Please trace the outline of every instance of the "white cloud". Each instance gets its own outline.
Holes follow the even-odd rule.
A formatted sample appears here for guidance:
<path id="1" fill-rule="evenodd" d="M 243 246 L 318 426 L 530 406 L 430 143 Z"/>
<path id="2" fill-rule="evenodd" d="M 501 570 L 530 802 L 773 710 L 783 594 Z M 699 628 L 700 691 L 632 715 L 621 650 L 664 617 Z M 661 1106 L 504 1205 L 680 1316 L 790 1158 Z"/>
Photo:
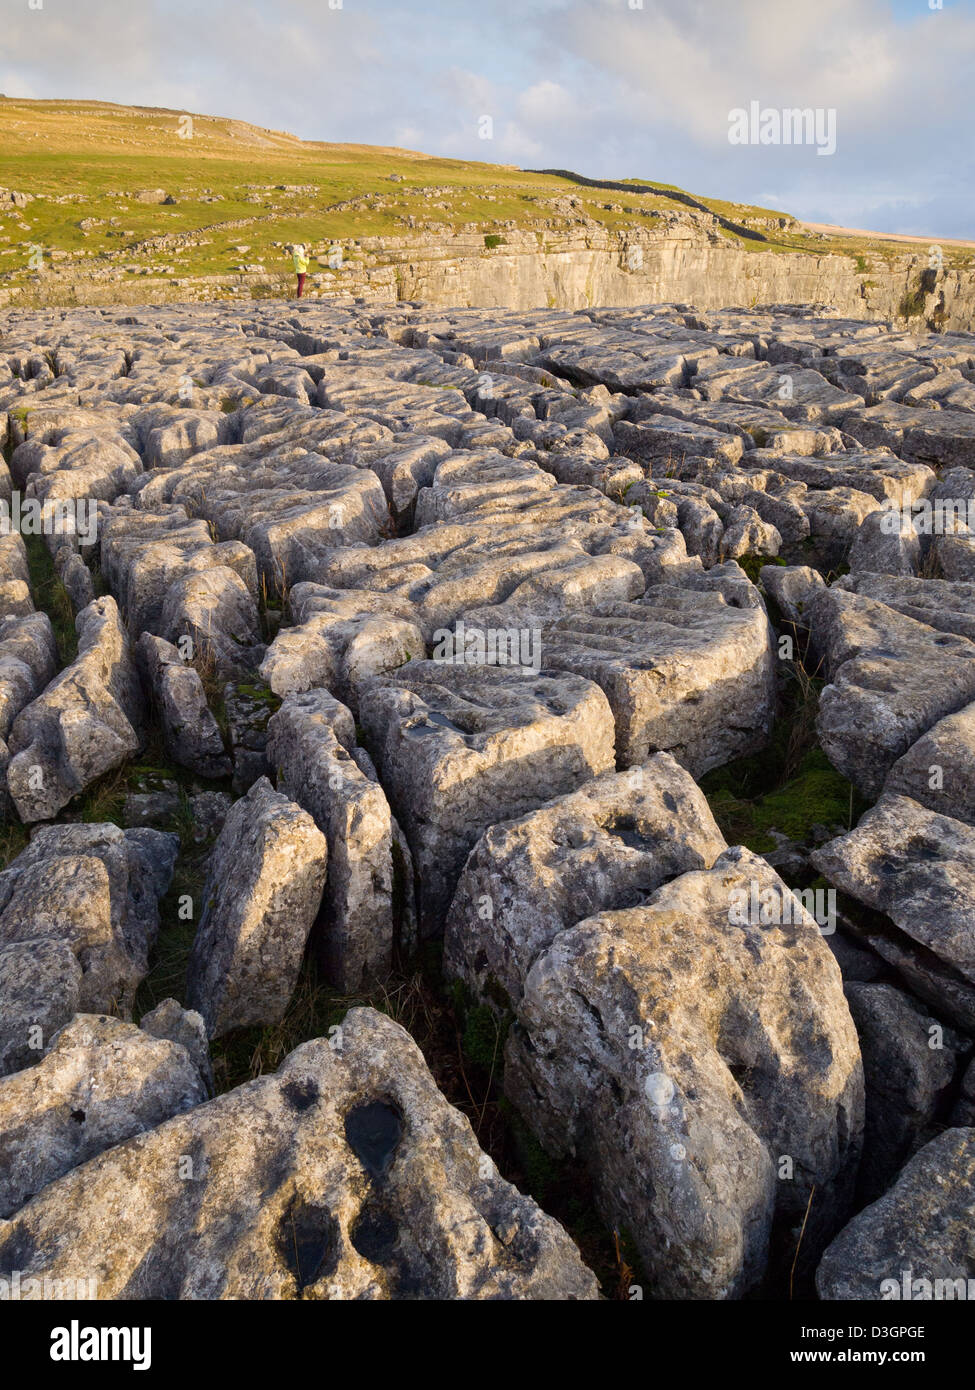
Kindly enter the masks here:
<path id="1" fill-rule="evenodd" d="M 642 11 L 618 0 L 378 0 L 345 0 L 340 11 L 319 0 L 89 0 L 80 5 L 49 0 L 42 11 L 28 11 L 23 0 L 0 0 L 4 72 L 0 85 L 8 94 L 97 98 L 235 116 L 316 139 L 394 144 L 465 158 L 573 168 L 605 177 L 642 176 L 741 201 L 770 201 L 762 190 L 779 189 L 789 210 L 822 220 L 876 221 L 894 231 L 902 219 L 931 220 L 931 234 L 970 235 L 975 221 L 970 86 L 975 63 L 975 16 L 967 0 L 932 14 L 920 0 L 915 18 L 895 17 L 888 0 L 645 0 Z M 836 107 L 838 152 L 827 160 L 804 148 L 732 147 L 727 143 L 728 111 L 755 99 L 767 106 Z M 494 117 L 494 140 L 478 139 L 478 117 Z"/>
<path id="2" fill-rule="evenodd" d="M 518 98 L 517 106 L 520 119 L 533 122 L 543 127 L 558 122 L 577 119 L 580 107 L 578 99 L 564 86 L 545 78 L 521 93 Z"/>

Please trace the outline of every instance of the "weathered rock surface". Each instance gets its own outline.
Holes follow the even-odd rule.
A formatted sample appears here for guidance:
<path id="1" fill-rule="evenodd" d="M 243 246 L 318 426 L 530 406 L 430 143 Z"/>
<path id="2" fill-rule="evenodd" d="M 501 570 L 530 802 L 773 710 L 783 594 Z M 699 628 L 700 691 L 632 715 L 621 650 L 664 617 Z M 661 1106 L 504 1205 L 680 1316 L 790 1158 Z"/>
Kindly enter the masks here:
<path id="1" fill-rule="evenodd" d="M 117 597 L 131 634 L 138 638 L 145 630 L 162 636 L 163 610 L 170 587 L 178 580 L 215 568 L 232 570 L 239 577 L 255 602 L 258 594 L 257 566 L 253 552 L 238 541 L 215 542 L 206 521 L 189 518 L 185 508 L 176 504 L 149 511 L 119 504 L 116 508 L 102 510 L 100 521 L 100 563 L 103 576 Z"/>
<path id="2" fill-rule="evenodd" d="M 975 643 L 901 615 L 876 600 L 832 588 L 819 596 L 809 617 L 815 643 L 825 651 L 830 683 L 822 691 L 817 719 L 819 738 L 833 765 L 867 796 L 877 796 L 894 762 L 937 721 L 975 699 Z"/>
<path id="3" fill-rule="evenodd" d="M 226 567 L 218 566 L 196 572 L 188 573 L 177 579 L 167 589 L 160 619 L 161 634 L 172 643 L 179 644 L 189 638 L 192 652 L 222 673 L 256 670 L 263 658 L 264 646 L 261 642 L 257 607 L 245 583 L 235 571 Z"/>
<path id="4" fill-rule="evenodd" d="M 46 614 L 27 611 L 22 614 L 8 610 L 5 617 L 0 618 L 0 766 L 4 771 L 9 761 L 9 750 L 6 742 L 13 724 L 19 713 L 37 697 L 53 677 L 57 668 L 57 647 L 50 620 Z M 7 799 L 5 788 L 1 798 L 7 809 Z"/>
<path id="5" fill-rule="evenodd" d="M 425 639 L 414 621 L 414 605 L 408 601 L 388 594 L 336 590 L 309 583 L 294 585 L 289 598 L 295 625 L 281 630 L 268 648 L 259 672 L 274 693 L 283 696 L 323 687 L 354 708 L 357 683 L 371 676 L 394 670 L 408 661 L 426 657 Z"/>
<path id="6" fill-rule="evenodd" d="M 635 603 L 599 602 L 591 613 L 572 614 L 553 621 L 528 602 L 521 608 L 515 599 L 495 609 L 474 609 L 464 621 L 467 629 L 516 633 L 538 631 L 539 658 L 546 669 L 563 670 L 592 681 L 603 689 L 615 716 L 617 761 L 624 768 L 642 764 L 653 752 L 668 751 L 695 776 L 763 747 L 773 724 L 775 702 L 773 633 L 761 607 L 733 607 L 720 592 L 703 592 L 655 584 Z"/>
<path id="7" fill-rule="evenodd" d="M 938 721 L 892 766 L 884 785 L 885 793 L 906 796 L 945 816 L 975 824 L 975 702 Z"/>
<path id="8" fill-rule="evenodd" d="M 925 972 L 908 980 L 916 992 L 962 1027 L 971 1027 L 975 999 L 975 829 L 965 823 L 937 813 L 902 795 L 884 795 L 853 831 L 820 847 L 812 856 L 813 862 L 829 881 L 876 912 L 884 913 L 904 936 L 889 943 L 897 953 L 892 959 L 881 933 L 873 944 L 898 966 L 905 946 L 916 959 L 915 969 Z"/>
<path id="9" fill-rule="evenodd" d="M 961 411 L 945 410 L 918 410 L 901 404 L 887 401 L 867 408 L 852 411 L 844 419 L 843 426 L 865 445 L 887 448 L 931 467 L 971 466 L 975 460 L 975 418 Z"/>
<path id="10" fill-rule="evenodd" d="M 881 574 L 867 572 L 843 576 L 833 587 L 834 592 L 846 590 L 881 603 L 895 612 L 944 632 L 975 639 L 975 614 L 972 607 L 975 602 L 975 584 Z"/>
<path id="11" fill-rule="evenodd" d="M 37 1061 L 51 1035 L 68 1022 L 78 1010 L 81 994 L 82 968 L 75 953 L 67 942 L 49 937 L 0 945 L 0 1076 L 19 1071 Z"/>
<path id="12" fill-rule="evenodd" d="M 96 1278 L 99 1298 L 229 1299 L 593 1299 L 597 1285 L 563 1228 L 498 1176 L 492 1161 L 480 1151 L 468 1122 L 438 1091 L 417 1047 L 399 1025 L 369 1009 L 353 1009 L 341 1026 L 340 1040 L 312 1040 L 294 1051 L 275 1075 L 256 1080 L 111 1149 L 48 1186 L 11 1221 L 0 1223 L 0 1272 L 30 1276 Z"/>
<path id="13" fill-rule="evenodd" d="M 233 790 L 238 796 L 247 791 L 256 781 L 270 774 L 266 754 L 269 720 L 279 703 L 272 693 L 255 680 L 239 677 L 224 684 L 222 692 L 226 730 L 226 741 L 229 745 L 233 764 Z"/>
<path id="14" fill-rule="evenodd" d="M 320 918 L 315 933 L 328 979 L 347 994 L 356 991 L 367 981 L 385 977 L 392 965 L 395 944 L 408 944 L 413 923 L 411 867 L 387 801 L 368 756 L 357 746 L 352 713 L 325 691 L 317 690 L 288 697 L 269 723 L 268 756 L 277 773 L 278 787 L 311 814 L 328 843 L 328 873 Z"/>
<path id="15" fill-rule="evenodd" d="M 879 1194 L 941 1125 L 972 1123 L 975 992 L 971 918 L 975 667 L 975 337 L 759 300 L 788 292 L 777 256 L 747 256 L 747 310 L 635 303 L 647 278 L 619 268 L 621 242 L 588 225 L 569 261 L 513 240 L 475 262 L 506 303 L 545 302 L 526 265 L 558 261 L 559 291 L 592 305 L 610 282 L 617 308 L 489 310 L 448 306 L 452 262 L 403 255 L 394 291 L 390 266 L 311 278 L 309 299 L 230 303 L 9 310 L 0 325 L 0 500 L 13 512 L 14 488 L 46 527 L 0 536 L 0 807 L 13 857 L 29 824 L 54 818 L 0 874 L 0 1076 L 28 1098 L 62 1062 L 50 1039 L 81 1013 L 107 1019 L 143 1061 L 153 1049 L 182 1059 L 195 1108 L 167 1120 L 163 1084 L 122 1068 L 89 1097 L 39 1109 L 25 1152 L 44 1185 L 15 1218 L 17 1269 L 93 1254 L 109 1296 L 576 1297 L 595 1290 L 560 1230 L 496 1180 L 471 1140 L 438 1152 L 442 1097 L 413 1110 L 392 1092 L 395 1077 L 428 1078 L 395 1026 L 371 1020 L 360 1095 L 340 1070 L 342 1030 L 308 1045 L 315 1064 L 201 1104 L 214 1087 L 207 1040 L 238 1028 L 299 1023 L 288 1004 L 308 949 L 306 982 L 423 1006 L 416 1025 L 441 1036 L 440 986 L 413 954 L 419 937 L 446 931 L 444 960 L 466 1051 L 481 1025 L 509 1028 L 504 1086 L 522 1114 L 490 1106 L 491 1126 L 532 1126 L 545 1145 L 588 1162 L 602 1220 L 635 1238 L 652 1293 L 701 1298 L 808 1291 L 813 1264 L 857 1202 Z M 763 888 L 786 904 L 775 870 L 804 885 L 818 868 L 845 895 L 825 938 L 801 912 L 781 922 L 732 915 L 736 889 Z M 694 778 L 746 757 L 721 813 L 763 829 L 787 773 L 787 818 L 763 859 L 726 846 Z M 704 284 L 695 236 L 730 251 L 709 213 L 665 213 L 684 284 Z M 189 900 L 199 923 L 188 994 L 127 1025 L 141 979 L 151 1000 L 170 987 Z M 842 786 L 805 754 L 815 702 L 817 745 L 875 808 L 848 834 Z M 384 1190 L 383 1136 L 427 1145 L 404 1188 Z M 836 962 L 856 1018 L 868 1073 L 865 1159 L 854 1184 L 861 1133 L 859 1053 Z M 843 310 L 876 313 L 879 290 L 850 272 Z M 153 943 L 177 848 L 177 827 L 185 851 L 158 954 Z M 837 274 L 809 258 L 810 298 Z M 433 1057 L 454 1099 L 465 1079 Z M 938 290 L 956 319 L 958 281 Z M 182 1162 L 215 1164 L 196 1184 Z M 62 623 L 76 610 L 79 655 Z M 828 786 L 829 815 L 808 803 Z M 580 202 L 550 208 L 579 222 Z"/>
<path id="16" fill-rule="evenodd" d="M 54 568 L 59 580 L 64 586 L 75 612 L 80 612 L 95 600 L 96 594 L 91 572 L 78 553 L 64 544 L 57 552 L 54 558 Z"/>
<path id="17" fill-rule="evenodd" d="M 19 443 L 11 455 L 11 474 L 16 484 L 41 502 L 80 498 L 112 499 L 132 485 L 142 471 L 142 463 L 137 452 L 113 425 L 95 416 L 94 427 L 52 426 L 31 431 L 30 438 Z"/>
<path id="18" fill-rule="evenodd" d="M 45 691 L 17 715 L 8 739 L 11 757 L 7 772 L 7 787 L 21 819 L 27 823 L 52 818 L 78 793 L 138 752 L 142 744 L 143 709 L 141 691 L 128 640 L 113 599 L 107 596 L 92 603 L 77 618 L 79 650 L 77 659 L 49 684 Z"/>
<path id="19" fill-rule="evenodd" d="M 760 581 L 767 592 L 774 600 L 785 619 L 799 626 L 805 626 L 807 611 L 814 600 L 826 587 L 824 580 L 818 572 L 806 566 L 763 566 L 760 572 Z"/>
<path id="20" fill-rule="evenodd" d="M 322 560 L 332 547 L 344 544 L 376 544 L 390 521 L 388 507 L 379 479 L 370 471 L 334 461 L 319 452 L 261 433 L 263 421 L 253 433 L 244 427 L 240 444 L 217 447 L 197 455 L 179 467 L 150 476 L 139 491 L 140 503 L 148 509 L 176 502 L 212 523 L 221 538 L 241 540 L 256 556 L 258 568 L 271 592 L 304 579 L 317 580 Z M 390 436 L 380 425 L 361 425 L 344 415 L 335 415 L 308 408 L 323 436 L 316 446 L 338 452 Z"/>
<path id="21" fill-rule="evenodd" d="M 865 517 L 856 533 L 849 555 L 849 566 L 852 573 L 865 572 L 911 576 L 918 574 L 922 563 L 921 542 L 909 519 L 897 510 L 889 514 L 879 510 Z"/>
<path id="22" fill-rule="evenodd" d="M 23 538 L 14 531 L 0 536 L 0 600 L 4 617 L 8 619 L 13 615 L 25 615 L 34 612 L 34 604 L 31 592 L 28 558 Z M 5 501 L 9 501 L 9 479 L 0 474 L 0 495 Z"/>
<path id="23" fill-rule="evenodd" d="M 203 1019 L 197 1012 L 185 1009 L 174 999 L 168 998 L 142 1017 L 139 1025 L 142 1031 L 154 1037 L 175 1043 L 184 1048 L 190 1057 L 204 1086 L 207 1094 L 212 1094 L 214 1087 L 212 1070 L 209 1052 L 209 1043 Z"/>
<path id="24" fill-rule="evenodd" d="M 376 549 L 337 550 L 330 559 L 326 576 L 337 588 L 374 589 L 410 601 L 414 606 L 412 619 L 429 642 L 469 610 L 488 604 L 537 599 L 541 582 L 547 597 L 564 597 L 567 607 L 580 607 L 597 596 L 627 599 L 642 593 L 640 577 L 668 559 L 664 540 L 649 535 L 619 508 L 592 494 L 610 513 L 601 515 L 590 498 L 555 499 L 547 515 L 538 508 L 502 519 L 477 518 L 433 527 Z M 675 563 L 689 564 L 680 535 L 674 534 Z M 589 557 L 599 556 L 601 562 L 590 566 Z"/>
<path id="25" fill-rule="evenodd" d="M 816 925 L 765 861 L 741 848 L 725 852 L 709 870 L 685 873 L 655 892 L 645 906 L 600 914 L 560 934 L 533 965 L 506 1049 L 505 1088 L 547 1148 L 557 1155 L 578 1154 L 590 1167 L 601 1211 L 631 1232 L 658 1297 L 734 1298 L 762 1282 L 774 1222 L 799 1227 L 814 1183 L 821 1198 L 805 1232 L 814 1249 L 848 1213 L 862 1134 L 863 1080 L 856 1034 L 842 991 L 840 972 Z M 736 889 L 748 900 L 753 886 L 772 895 L 781 916 L 788 898 L 791 925 L 734 920 Z"/>
<path id="26" fill-rule="evenodd" d="M 957 1126 L 968 1127 L 975 1125 L 975 1059 L 969 1065 L 963 1076 L 959 1095 L 952 1113 L 952 1123 Z"/>
<path id="27" fill-rule="evenodd" d="M 9 1217 L 46 1186 L 95 1155 L 207 1099 L 199 1074 L 188 1053 L 176 1043 L 155 1039 L 133 1025 L 102 1015 L 80 1014 L 56 1034 L 41 1062 L 0 1081 L 0 1217 Z"/>
<path id="28" fill-rule="evenodd" d="M 637 906 L 666 881 L 690 869 L 709 869 L 726 846 L 705 799 L 688 774 L 666 753 L 659 753 L 645 766 L 624 773 L 608 774 L 516 821 L 501 821 L 486 832 L 468 857 L 446 920 L 444 970 L 464 983 L 478 1002 L 506 1009 L 519 1000 L 531 965 L 560 932 L 599 912 Z"/>
<path id="29" fill-rule="evenodd" d="M 204 1018 L 210 1038 L 247 1025 L 268 1025 L 280 1021 L 293 993 L 308 937 L 320 907 L 328 859 L 328 844 L 310 816 L 262 778 L 231 808 L 211 855 L 204 894 L 205 905 L 194 942 L 188 973 L 188 1003 Z"/>
<path id="30" fill-rule="evenodd" d="M 846 994 L 857 1030 L 864 1064 L 866 1099 L 864 1147 L 858 1181 L 860 1196 L 872 1202 L 886 1190 L 947 1101 L 957 1065 L 956 1038 L 901 991 L 882 983 L 848 983 Z"/>
<path id="31" fill-rule="evenodd" d="M 773 524 L 764 520 L 754 508 L 744 505 L 740 505 L 730 510 L 719 546 L 719 554 L 722 559 L 734 559 L 749 555 L 776 556 L 782 547 L 782 536 Z"/>
<path id="32" fill-rule="evenodd" d="M 145 673 L 150 692 L 158 707 L 168 751 L 175 762 L 205 777 L 219 778 L 230 775 L 231 765 L 218 724 L 208 705 L 202 681 L 196 669 L 184 662 L 176 648 L 162 639 L 145 632 L 137 644 L 137 656 Z"/>
<path id="33" fill-rule="evenodd" d="M 109 823 L 44 826 L 36 831 L 28 847 L 0 875 L 0 949 L 19 948 L 7 961 L 16 1029 L 51 1019 L 51 1012 L 29 982 L 16 989 L 16 963 L 27 964 L 36 950 L 41 972 L 49 982 L 52 1000 L 62 997 L 72 1003 L 71 1012 L 127 1011 L 147 970 L 149 954 L 158 930 L 158 900 L 168 890 L 178 847 L 177 836 L 149 829 L 122 830 Z M 41 1008 L 43 1017 L 30 1018 L 30 1004 Z M 54 971 L 64 972 L 63 984 L 55 984 Z M 56 1016 L 55 1028 L 68 1021 L 67 1017 Z M 79 976 L 65 952 L 79 965 Z"/>
<path id="34" fill-rule="evenodd" d="M 439 932 L 465 858 L 484 830 L 501 818 L 530 810 L 615 766 L 613 713 L 599 686 L 571 674 L 537 674 L 517 668 L 477 667 L 425 661 L 412 662 L 394 674 L 365 680 L 359 687 L 361 722 L 394 811 L 410 845 L 419 880 L 419 922 L 423 936 Z"/>
<path id="35" fill-rule="evenodd" d="M 967 1298 L 975 1270 L 975 1254 L 972 1243 L 975 1226 L 975 1128 L 948 1129 L 911 1158 L 891 1190 L 852 1220 L 827 1249 L 817 1272 L 816 1282 L 820 1298 L 832 1300 L 930 1299 Z"/>

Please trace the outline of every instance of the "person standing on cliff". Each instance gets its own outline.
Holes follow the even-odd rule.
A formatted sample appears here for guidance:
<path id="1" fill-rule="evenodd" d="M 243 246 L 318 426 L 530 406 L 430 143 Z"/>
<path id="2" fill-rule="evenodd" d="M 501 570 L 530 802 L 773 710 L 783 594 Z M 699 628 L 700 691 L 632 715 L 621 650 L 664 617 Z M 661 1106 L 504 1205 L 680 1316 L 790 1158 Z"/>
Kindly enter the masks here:
<path id="1" fill-rule="evenodd" d="M 297 276 L 297 297 L 302 298 L 304 286 L 309 265 L 309 259 L 304 244 L 299 243 L 293 247 L 293 262 Z"/>

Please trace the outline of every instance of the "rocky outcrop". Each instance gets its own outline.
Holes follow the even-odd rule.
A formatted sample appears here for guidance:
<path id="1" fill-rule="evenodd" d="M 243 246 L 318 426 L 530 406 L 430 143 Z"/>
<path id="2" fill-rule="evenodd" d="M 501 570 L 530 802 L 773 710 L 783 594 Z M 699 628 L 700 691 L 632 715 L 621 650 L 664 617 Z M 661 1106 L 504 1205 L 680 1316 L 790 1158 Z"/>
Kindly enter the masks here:
<path id="1" fill-rule="evenodd" d="M 0 876 L 0 1070 L 14 1071 L 36 1060 L 54 1032 L 77 1012 L 128 1011 L 148 968 L 149 954 L 158 930 L 158 900 L 167 891 L 172 876 L 178 844 L 177 837 L 149 829 L 123 831 L 114 825 L 80 824 L 41 827 L 28 846 Z"/>
<path id="2" fill-rule="evenodd" d="M 814 1184 L 822 1198 L 805 1238 L 820 1246 L 849 1211 L 863 1132 L 863 1080 L 856 1034 L 842 991 L 839 970 L 815 923 L 768 865 L 742 848 L 725 852 L 710 869 L 682 874 L 653 894 L 644 906 L 599 914 L 558 935 L 531 967 L 506 1049 L 505 1088 L 549 1150 L 586 1160 L 603 1214 L 632 1233 L 657 1297 L 716 1299 L 738 1297 L 760 1284 L 769 1259 L 773 1223 L 799 1226 Z M 746 905 L 763 894 L 771 894 L 771 924 L 763 924 Z"/>
<path id="3" fill-rule="evenodd" d="M 520 999 L 533 961 L 566 929 L 603 910 L 635 907 L 671 878 L 691 869 L 709 869 L 726 846 L 702 794 L 690 778 L 667 753 L 656 754 L 645 767 L 604 776 L 522 818 L 493 825 L 476 844 L 465 865 L 446 921 L 444 969 L 463 982 L 477 1002 L 507 1010 Z"/>
<path id="4" fill-rule="evenodd" d="M 895 1184 L 886 1194 L 854 1219 L 828 1247 L 816 1275 L 820 1298 L 846 1300 L 942 1300 L 968 1297 L 973 1275 L 971 1236 L 973 1217 L 973 1166 L 975 1162 L 975 1130 L 968 1128 L 949 1129 L 925 1146 L 905 1167 Z"/>
<path id="5" fill-rule="evenodd" d="M 273 790 L 266 779 L 261 779 L 234 805 L 226 819 L 211 856 L 204 893 L 205 906 L 195 938 L 188 973 L 188 1002 L 203 1018 L 210 1038 L 247 1025 L 270 1025 L 281 1020 L 294 990 L 309 933 L 320 908 L 328 860 L 327 842 L 306 811 Z"/>
<path id="6" fill-rule="evenodd" d="M 9 785 L 0 886 L 0 1087 L 16 1141 L 0 1226 L 0 1269 L 62 1277 L 80 1260 L 105 1297 L 591 1298 L 597 1287 L 561 1227 L 499 1178 L 450 1096 L 505 1170 L 569 1221 L 586 1208 L 585 1247 L 608 1293 L 701 1299 L 808 1296 L 824 1248 L 890 1198 L 946 1125 L 965 1128 L 975 1113 L 970 710 L 975 709 L 975 480 L 968 422 L 975 412 L 975 339 L 911 331 L 814 307 L 697 308 L 663 303 L 493 312 L 371 299 L 9 313 L 0 356 L 1 498 L 25 535 L 0 536 L 0 763 Z M 340 997 L 370 1000 L 410 1025 L 446 1095 L 437 1091 L 413 1043 L 391 1019 L 335 1009 Z M 30 533 L 26 501 L 59 527 Z M 912 1239 L 938 1218 L 920 1201 Z"/>
<path id="7" fill-rule="evenodd" d="M 390 973 L 395 945 L 409 946 L 413 933 L 413 884 L 410 857 L 368 754 L 357 746 L 352 714 L 323 689 L 304 694 L 290 696 L 269 722 L 269 758 L 277 772 L 278 786 L 310 813 L 328 844 L 328 872 L 321 912 L 316 929 L 316 941 L 328 980 L 347 994 Z"/>
<path id="8" fill-rule="evenodd" d="M 101 1299 L 593 1299 L 598 1286 L 563 1229 L 499 1176 L 491 1160 L 479 1149 L 469 1123 L 438 1091 L 415 1044 L 398 1024 L 369 1009 L 355 1009 L 347 1015 L 337 1040 L 312 1040 L 293 1052 L 276 1074 L 257 1080 L 117 1146 L 46 1187 L 10 1222 L 0 1222 L 0 1271 L 4 1276 L 95 1278 Z"/>
<path id="9" fill-rule="evenodd" d="M 585 310 L 593 305 L 636 306 L 684 301 L 709 311 L 731 304 L 834 305 L 838 313 L 867 322 L 902 317 L 906 301 L 921 295 L 913 322 L 920 327 L 936 319 L 952 331 L 970 332 L 975 326 L 975 298 L 969 270 L 944 267 L 931 290 L 922 293 L 922 279 L 929 270 L 927 246 L 888 258 L 871 254 L 866 270 L 843 242 L 838 254 L 829 238 L 816 238 L 805 252 L 756 254 L 755 248 L 717 234 L 718 220 L 709 212 L 697 223 L 693 213 L 669 209 L 650 220 L 637 214 L 619 231 L 587 218 L 574 229 L 555 224 L 547 209 L 537 228 L 504 226 L 504 244 L 486 252 L 483 233 L 440 224 L 437 230 L 359 238 L 357 259 L 347 261 L 337 276 L 333 270 L 310 276 L 312 292 L 367 304 L 418 300 L 442 309 L 459 304 L 525 312 L 546 304 L 557 310 Z M 229 293 L 289 295 L 294 285 L 290 274 L 251 264 L 232 273 L 177 277 L 150 273 L 127 280 L 126 293 L 130 305 L 206 299 Z M 38 303 L 116 304 L 118 269 L 75 262 L 62 267 L 55 263 L 32 289 Z M 18 289 L 0 290 L 4 303 L 17 304 Z M 563 198 L 563 213 L 577 211 Z M 670 190 L 669 199 L 688 197 Z"/>
<path id="10" fill-rule="evenodd" d="M 7 770 L 7 788 L 22 821 L 29 822 L 50 819 L 99 777 L 130 759 L 142 746 L 143 709 L 141 692 L 128 641 L 114 599 L 107 597 L 96 600 L 77 616 L 79 655 L 40 695 L 17 715 L 9 734 L 10 761 Z"/>

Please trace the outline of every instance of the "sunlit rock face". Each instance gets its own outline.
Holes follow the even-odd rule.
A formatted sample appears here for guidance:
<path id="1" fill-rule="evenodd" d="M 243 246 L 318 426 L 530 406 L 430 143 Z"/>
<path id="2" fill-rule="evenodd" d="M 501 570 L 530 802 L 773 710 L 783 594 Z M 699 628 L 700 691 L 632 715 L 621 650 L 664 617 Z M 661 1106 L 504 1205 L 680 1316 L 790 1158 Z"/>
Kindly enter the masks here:
<path id="1" fill-rule="evenodd" d="M 466 308 L 446 297 L 447 265 L 417 258 L 410 284 L 430 300 L 319 298 L 101 309 L 6 310 L 0 318 L 0 816 L 0 1278 L 94 1278 L 103 1299 L 589 1299 L 621 1292 L 612 1231 L 623 1232 L 629 1295 L 650 1298 L 875 1297 L 891 1263 L 931 1280 L 965 1277 L 975 1024 L 975 336 L 863 320 L 838 268 L 686 241 L 678 305 L 664 249 L 637 283 L 601 243 L 574 247 L 549 302 L 541 257 L 518 244 L 483 259 Z M 789 306 L 801 269 L 807 304 Z"/>

